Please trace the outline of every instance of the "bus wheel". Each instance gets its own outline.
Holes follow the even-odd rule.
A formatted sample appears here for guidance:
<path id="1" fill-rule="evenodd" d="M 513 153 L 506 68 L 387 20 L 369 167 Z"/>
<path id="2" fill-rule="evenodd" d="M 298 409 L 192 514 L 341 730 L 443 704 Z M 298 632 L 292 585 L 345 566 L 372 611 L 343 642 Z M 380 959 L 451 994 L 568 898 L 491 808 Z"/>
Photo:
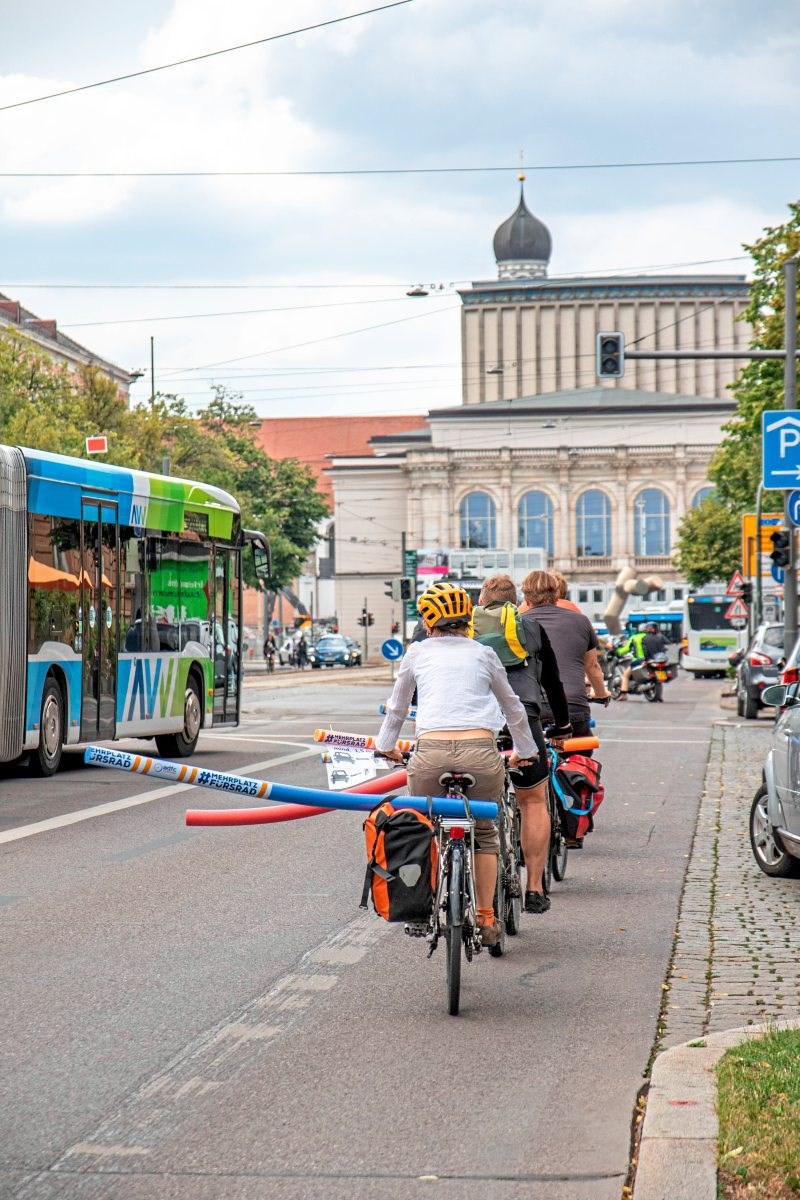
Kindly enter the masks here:
<path id="1" fill-rule="evenodd" d="M 194 751 L 198 741 L 202 720 L 202 710 L 198 686 L 193 676 L 188 677 L 184 699 L 184 726 L 182 731 L 175 734 L 157 735 L 155 740 L 158 752 L 162 757 L 189 757 Z"/>
<path id="2" fill-rule="evenodd" d="M 61 690 L 56 681 L 51 677 L 46 680 L 42 700 L 40 720 L 40 740 L 38 748 L 30 755 L 30 772 L 37 776 L 47 777 L 53 775 L 58 769 L 62 755 L 64 734 L 64 705 Z"/>

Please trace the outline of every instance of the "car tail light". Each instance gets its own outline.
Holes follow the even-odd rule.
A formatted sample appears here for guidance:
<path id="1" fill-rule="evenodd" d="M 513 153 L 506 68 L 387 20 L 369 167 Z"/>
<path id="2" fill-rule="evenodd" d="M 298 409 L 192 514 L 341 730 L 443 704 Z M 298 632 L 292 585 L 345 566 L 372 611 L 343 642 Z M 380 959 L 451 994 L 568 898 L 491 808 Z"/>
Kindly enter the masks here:
<path id="1" fill-rule="evenodd" d="M 786 685 L 798 682 L 800 679 L 800 670 L 796 667 L 785 668 L 781 677 L 781 683 Z"/>
<path id="2" fill-rule="evenodd" d="M 759 652 L 755 651 L 750 654 L 749 659 L 749 664 L 756 667 L 761 666 L 772 666 L 772 661 L 769 656 Z"/>

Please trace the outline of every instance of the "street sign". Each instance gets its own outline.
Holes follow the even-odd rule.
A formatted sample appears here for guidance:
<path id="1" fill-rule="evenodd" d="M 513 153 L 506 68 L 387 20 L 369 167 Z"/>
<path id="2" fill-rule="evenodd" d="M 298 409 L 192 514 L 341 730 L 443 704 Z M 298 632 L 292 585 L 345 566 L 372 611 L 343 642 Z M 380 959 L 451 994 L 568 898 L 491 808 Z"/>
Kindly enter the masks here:
<path id="1" fill-rule="evenodd" d="M 734 596 L 740 594 L 744 584 L 744 579 L 740 571 L 737 568 L 733 573 L 727 587 L 725 594 Z"/>
<path id="2" fill-rule="evenodd" d="M 98 435 L 94 436 L 90 436 L 86 438 L 86 454 L 107 453 L 108 449 L 108 440 L 106 435 Z"/>
<path id="3" fill-rule="evenodd" d="M 784 585 L 785 573 L 784 568 L 773 565 L 772 564 L 770 572 L 773 579 L 778 585 Z"/>
<path id="4" fill-rule="evenodd" d="M 404 553 L 404 576 L 409 577 L 414 581 L 412 591 L 412 595 L 405 603 L 405 616 L 407 621 L 412 621 L 416 619 L 417 615 L 416 604 L 418 555 L 416 550 L 406 550 Z"/>
<path id="5" fill-rule="evenodd" d="M 794 490 L 788 496 L 786 502 L 786 514 L 791 522 L 794 526 L 800 526 L 800 490 Z"/>
<path id="6" fill-rule="evenodd" d="M 731 620 L 731 625 L 734 629 L 739 630 L 746 628 L 748 623 L 746 618 L 735 618 Z"/>
<path id="7" fill-rule="evenodd" d="M 391 662 L 399 660 L 403 654 L 403 644 L 399 639 L 389 638 L 381 646 L 381 653 L 384 658 Z"/>
<path id="8" fill-rule="evenodd" d="M 761 515 L 760 530 L 760 537 L 756 539 L 756 513 L 747 513 L 742 515 L 742 552 L 743 574 L 753 579 L 760 571 L 761 576 L 771 577 L 771 561 L 769 556 L 772 550 L 771 535 L 775 527 L 783 524 L 783 515 L 779 513 L 767 513 Z"/>
<path id="9" fill-rule="evenodd" d="M 785 489 L 800 481 L 800 417 L 783 410 L 766 410 L 762 415 L 762 480 L 764 488 L 774 488 Z"/>
<path id="10" fill-rule="evenodd" d="M 748 616 L 748 610 L 747 606 L 741 598 L 738 597 L 732 601 L 725 613 L 725 618 L 731 620 L 740 619 L 747 620 Z"/>

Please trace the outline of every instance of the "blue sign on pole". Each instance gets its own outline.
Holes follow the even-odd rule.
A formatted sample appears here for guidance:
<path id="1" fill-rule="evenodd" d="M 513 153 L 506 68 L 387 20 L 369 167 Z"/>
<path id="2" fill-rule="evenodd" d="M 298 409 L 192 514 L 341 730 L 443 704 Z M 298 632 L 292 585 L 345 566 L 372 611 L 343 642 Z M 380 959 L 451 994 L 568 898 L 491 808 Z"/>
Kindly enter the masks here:
<path id="1" fill-rule="evenodd" d="M 800 490 L 794 490 L 788 496 L 786 502 L 786 513 L 789 519 L 794 526 L 800 526 Z"/>
<path id="2" fill-rule="evenodd" d="M 391 638 L 385 641 L 381 646 L 381 653 L 383 657 L 389 661 L 397 661 L 403 656 L 403 646 L 401 641 L 397 639 Z"/>
<path id="3" fill-rule="evenodd" d="M 773 565 L 771 568 L 771 575 L 773 579 L 777 584 L 781 585 L 784 583 L 785 573 L 784 568 Z"/>
<path id="4" fill-rule="evenodd" d="M 762 415 L 762 480 L 764 488 L 785 489 L 800 482 L 800 417 L 782 409 L 765 411 Z"/>

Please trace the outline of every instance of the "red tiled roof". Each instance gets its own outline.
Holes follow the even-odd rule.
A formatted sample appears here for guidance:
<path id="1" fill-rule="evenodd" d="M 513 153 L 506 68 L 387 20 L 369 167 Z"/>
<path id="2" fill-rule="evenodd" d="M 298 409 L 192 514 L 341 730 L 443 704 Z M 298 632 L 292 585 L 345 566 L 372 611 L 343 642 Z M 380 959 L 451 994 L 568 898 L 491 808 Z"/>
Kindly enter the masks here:
<path id="1" fill-rule="evenodd" d="M 323 469 L 330 465 L 327 455 L 354 456 L 371 454 L 370 439 L 375 436 L 405 432 L 425 427 L 428 418 L 422 414 L 411 415 L 339 416 L 264 419 L 256 436 L 258 443 L 271 458 L 294 458 L 311 468 L 316 475 L 320 491 L 328 497 L 332 496 L 331 482 Z"/>

